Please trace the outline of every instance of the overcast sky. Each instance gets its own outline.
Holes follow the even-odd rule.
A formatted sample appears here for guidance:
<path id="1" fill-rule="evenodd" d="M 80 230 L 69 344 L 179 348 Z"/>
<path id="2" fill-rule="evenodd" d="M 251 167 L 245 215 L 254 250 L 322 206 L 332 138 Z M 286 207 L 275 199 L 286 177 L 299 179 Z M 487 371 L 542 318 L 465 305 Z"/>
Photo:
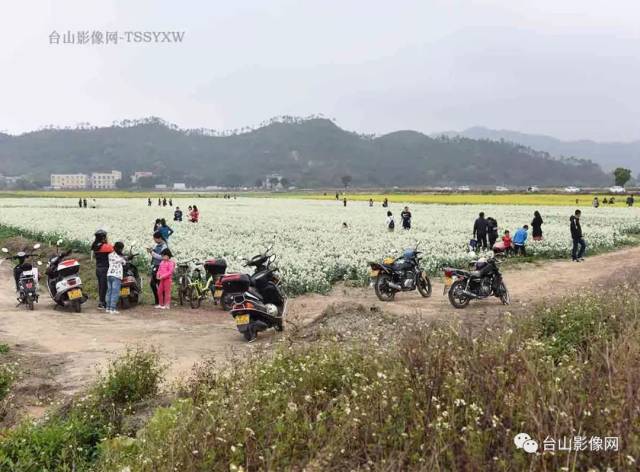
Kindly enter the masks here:
<path id="1" fill-rule="evenodd" d="M 636 0 L 383 0 L 180 0 L 22 0 L 3 3 L 0 13 L 0 130 L 16 133 L 50 124 L 71 125 L 81 122 L 103 125 L 117 120 L 155 115 L 184 127 L 228 129 L 257 124 L 271 116 L 324 113 L 349 130 L 380 133 L 409 128 L 429 133 L 481 125 L 494 128 L 548 134 L 565 139 L 625 140 L 640 139 L 640 28 L 640 3 Z M 120 43 L 116 45 L 49 44 L 53 32 L 80 31 L 186 31 L 182 44 Z"/>

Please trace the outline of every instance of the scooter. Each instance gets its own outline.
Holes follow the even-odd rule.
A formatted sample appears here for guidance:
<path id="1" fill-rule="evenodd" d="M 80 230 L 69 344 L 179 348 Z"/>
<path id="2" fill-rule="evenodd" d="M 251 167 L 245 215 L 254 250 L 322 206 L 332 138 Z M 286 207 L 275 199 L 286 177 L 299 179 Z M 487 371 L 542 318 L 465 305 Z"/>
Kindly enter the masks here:
<path id="1" fill-rule="evenodd" d="M 126 256 L 127 262 L 123 268 L 123 277 L 120 292 L 120 303 L 123 309 L 128 309 L 135 306 L 139 303 L 142 290 L 141 280 L 137 266 L 133 262 L 135 258 L 138 254 L 132 252 L 134 243 L 132 243 L 129 255 Z"/>
<path id="2" fill-rule="evenodd" d="M 34 303 L 37 303 L 39 298 L 38 292 L 39 284 L 39 273 L 38 268 L 25 260 L 38 255 L 34 253 L 28 253 L 21 251 L 15 255 L 4 258 L 9 260 L 16 259 L 18 263 L 13 270 L 14 275 L 17 279 L 18 296 L 17 294 L 18 306 L 24 304 L 30 310 L 34 310 Z M 9 253 L 8 248 L 1 248 L 2 252 Z M 36 250 L 40 248 L 39 243 L 32 247 Z M 42 264 L 39 260 L 37 264 Z"/>
<path id="3" fill-rule="evenodd" d="M 283 331 L 287 304 L 287 298 L 280 286 L 280 279 L 277 273 L 278 269 L 273 264 L 276 256 L 267 253 L 254 257 L 245 265 L 258 267 L 262 269 L 251 276 L 244 274 L 233 274 L 226 276 L 223 282 L 223 290 L 233 298 L 233 305 L 231 313 L 235 320 L 238 331 L 242 333 L 247 341 L 252 342 L 256 340 L 258 332 L 264 331 L 269 328 L 273 328 L 277 331 Z"/>
<path id="4" fill-rule="evenodd" d="M 82 281 L 78 275 L 80 268 L 80 262 L 76 259 L 65 259 L 73 252 L 70 250 L 60 253 L 59 248 L 63 241 L 59 239 L 56 244 L 56 254 L 49 259 L 46 271 L 47 279 L 47 287 L 51 297 L 56 304 L 56 306 L 71 307 L 76 313 L 80 313 L 82 304 L 88 299 L 87 295 L 83 293 Z"/>

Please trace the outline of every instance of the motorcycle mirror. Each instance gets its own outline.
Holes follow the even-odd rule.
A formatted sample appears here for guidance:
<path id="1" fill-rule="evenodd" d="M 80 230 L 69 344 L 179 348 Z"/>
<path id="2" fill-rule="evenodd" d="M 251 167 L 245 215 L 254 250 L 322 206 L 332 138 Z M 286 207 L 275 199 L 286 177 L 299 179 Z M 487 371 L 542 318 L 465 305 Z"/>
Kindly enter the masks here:
<path id="1" fill-rule="evenodd" d="M 41 245 L 40 243 L 35 243 L 37 244 L 34 244 L 33 248 L 37 250 L 38 249 L 42 246 Z"/>
<path id="2" fill-rule="evenodd" d="M 6 248 L 4 246 L 1 250 L 2 252 L 7 253 L 10 251 Z"/>
<path id="3" fill-rule="evenodd" d="M 37 261 L 37 265 L 40 266 L 42 265 L 42 262 L 41 261 Z"/>

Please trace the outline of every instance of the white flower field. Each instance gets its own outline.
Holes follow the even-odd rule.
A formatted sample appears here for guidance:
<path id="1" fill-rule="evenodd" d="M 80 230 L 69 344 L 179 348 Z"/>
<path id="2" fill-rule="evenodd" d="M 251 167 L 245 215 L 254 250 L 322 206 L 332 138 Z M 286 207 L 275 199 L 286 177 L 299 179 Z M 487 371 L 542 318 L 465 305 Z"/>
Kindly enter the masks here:
<path id="1" fill-rule="evenodd" d="M 0 202 L 0 223 L 36 233 L 51 241 L 59 237 L 89 244 L 97 227 L 108 230 L 110 241 L 121 240 L 128 244 L 135 240 L 138 251 L 152 245 L 152 228 L 156 218 L 166 218 L 175 231 L 169 242 L 178 261 L 194 258 L 225 257 L 231 270 L 242 270 L 241 260 L 262 251 L 273 242 L 287 288 L 291 293 L 324 292 L 337 280 L 346 279 L 366 281 L 368 271 L 367 262 L 398 253 L 404 248 L 419 242 L 424 255 L 423 263 L 428 270 L 434 272 L 446 265 L 455 265 L 469 260 L 467 245 L 472 235 L 473 222 L 480 210 L 497 219 L 501 235 L 505 228 L 513 232 L 520 226 L 530 223 L 536 208 L 542 213 L 545 240 L 541 242 L 529 241 L 527 249 L 530 254 L 545 257 L 566 257 L 570 249 L 569 217 L 573 207 L 550 207 L 458 205 L 409 205 L 413 215 L 413 228 L 409 231 L 402 230 L 400 220 L 401 204 L 392 204 L 390 208 L 396 220 L 396 230 L 390 233 L 385 226 L 386 210 L 378 203 L 372 208 L 365 202 L 350 202 L 346 208 L 339 202 L 303 200 L 244 198 L 229 200 L 218 198 L 174 199 L 173 203 L 185 210 L 189 204 L 196 204 L 200 210 L 201 220 L 199 224 L 173 222 L 173 208 L 147 205 L 146 198 L 98 199 L 97 208 L 79 209 L 75 198 L 2 198 Z M 611 249 L 629 242 L 631 233 L 640 233 L 640 211 L 636 208 L 588 208 L 583 208 L 582 224 L 589 251 Z M 342 229 L 342 222 L 347 222 L 348 229 Z"/>

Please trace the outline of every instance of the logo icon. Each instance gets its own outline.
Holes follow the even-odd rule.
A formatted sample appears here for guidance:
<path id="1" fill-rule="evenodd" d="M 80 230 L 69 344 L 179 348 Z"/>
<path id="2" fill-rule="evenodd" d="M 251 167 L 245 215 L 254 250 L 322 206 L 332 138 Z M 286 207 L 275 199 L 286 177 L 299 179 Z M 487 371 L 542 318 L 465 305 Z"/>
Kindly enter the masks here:
<path id="1" fill-rule="evenodd" d="M 518 433 L 514 438 L 514 443 L 517 448 L 522 449 L 526 452 L 531 454 L 537 452 L 538 448 L 538 443 L 527 434 L 525 433 Z"/>

